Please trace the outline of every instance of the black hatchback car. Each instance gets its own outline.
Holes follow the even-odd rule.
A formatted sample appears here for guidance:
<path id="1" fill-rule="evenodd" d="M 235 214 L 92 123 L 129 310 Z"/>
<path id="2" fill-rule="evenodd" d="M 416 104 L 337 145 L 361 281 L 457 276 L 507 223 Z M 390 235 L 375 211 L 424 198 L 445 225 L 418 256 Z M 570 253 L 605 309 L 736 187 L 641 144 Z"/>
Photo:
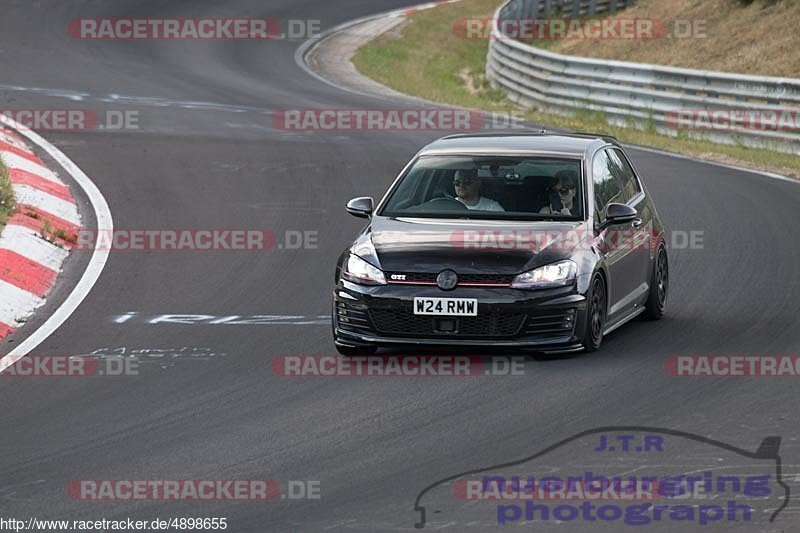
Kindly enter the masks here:
<path id="1" fill-rule="evenodd" d="M 494 134 L 451 135 L 427 145 L 411 160 L 376 207 L 370 197 L 353 198 L 347 205 L 347 212 L 370 220 L 351 246 L 342 253 L 337 264 L 333 300 L 333 335 L 338 351 L 344 355 L 372 354 L 380 347 L 423 346 L 514 347 L 549 353 L 599 349 L 604 335 L 643 313 L 654 320 L 665 312 L 669 279 L 667 253 L 663 228 L 649 194 L 619 143 L 611 137 L 580 134 Z"/>

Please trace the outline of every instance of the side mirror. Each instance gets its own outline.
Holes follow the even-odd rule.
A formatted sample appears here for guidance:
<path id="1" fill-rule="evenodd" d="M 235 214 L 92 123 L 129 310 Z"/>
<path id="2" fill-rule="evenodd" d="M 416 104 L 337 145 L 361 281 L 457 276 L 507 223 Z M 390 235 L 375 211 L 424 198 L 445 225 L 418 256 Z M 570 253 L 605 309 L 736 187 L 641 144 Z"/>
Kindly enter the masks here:
<path id="1" fill-rule="evenodd" d="M 359 197 L 351 200 L 347 203 L 346 208 L 347 212 L 354 216 L 361 218 L 368 218 L 371 216 L 373 209 L 373 197 Z"/>
<path id="2" fill-rule="evenodd" d="M 601 229 L 614 225 L 622 224 L 634 221 L 638 216 L 637 210 L 625 204 L 615 203 L 610 203 L 607 208 L 605 221 L 601 225 Z"/>

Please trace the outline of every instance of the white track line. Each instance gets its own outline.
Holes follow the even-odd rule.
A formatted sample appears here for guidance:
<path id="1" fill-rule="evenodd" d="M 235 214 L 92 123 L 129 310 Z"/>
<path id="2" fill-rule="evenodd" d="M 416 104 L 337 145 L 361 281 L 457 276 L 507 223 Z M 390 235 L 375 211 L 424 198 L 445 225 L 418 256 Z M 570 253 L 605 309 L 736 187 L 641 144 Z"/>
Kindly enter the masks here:
<path id="1" fill-rule="evenodd" d="M 313 38 L 303 41 L 295 51 L 294 58 L 295 63 L 310 76 L 341 91 L 372 98 L 393 101 L 397 101 L 397 98 L 390 95 L 366 92 L 361 91 L 341 85 L 324 77 L 313 70 L 306 62 L 305 58 L 308 52 L 328 37 L 354 26 L 380 18 L 397 17 L 406 17 L 406 13 L 415 9 L 420 10 L 428 9 L 461 1 L 462 0 L 450 0 L 446 2 L 437 2 L 421 4 L 365 16 L 345 22 L 327 30 Z M 404 95 L 410 100 L 419 102 L 430 103 L 430 101 L 408 95 Z M 435 103 L 439 107 L 453 107 L 446 104 Z"/>
<path id="2" fill-rule="evenodd" d="M 83 274 L 73 290 L 57 310 L 36 330 L 8 354 L 0 360 L 0 373 L 12 365 L 38 346 L 62 325 L 78 307 L 89 293 L 99 278 L 109 258 L 110 250 L 95 249 Z M 87 195 L 95 214 L 98 231 L 113 232 L 113 219 L 107 202 L 98 188 L 84 172 L 59 149 L 36 133 L 4 115 L 0 114 L 0 123 L 14 129 L 46 152 L 64 168 Z"/>

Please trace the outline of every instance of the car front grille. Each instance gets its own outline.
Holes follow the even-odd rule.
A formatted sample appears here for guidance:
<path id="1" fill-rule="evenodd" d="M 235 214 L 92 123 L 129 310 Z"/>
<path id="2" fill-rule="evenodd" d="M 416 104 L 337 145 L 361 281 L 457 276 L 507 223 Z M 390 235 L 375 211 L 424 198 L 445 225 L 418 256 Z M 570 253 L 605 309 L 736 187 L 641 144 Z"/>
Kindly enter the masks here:
<path id="1" fill-rule="evenodd" d="M 414 315 L 410 305 L 399 308 L 375 308 L 367 310 L 365 304 L 340 301 L 336 301 L 336 315 L 338 328 L 343 331 L 358 334 L 372 334 L 377 333 L 401 337 L 418 338 L 508 338 L 517 336 L 538 339 L 546 339 L 572 336 L 575 326 L 575 309 L 561 310 L 549 312 L 519 313 L 502 312 L 480 313 L 476 316 L 461 316 L 457 317 Z M 452 331 L 442 331 L 440 320 L 452 321 L 455 325 Z"/>
<path id="2" fill-rule="evenodd" d="M 525 314 L 517 313 L 513 314 L 497 313 L 474 316 L 452 317 L 438 317 L 415 315 L 410 311 L 390 309 L 372 309 L 369 313 L 376 329 L 380 332 L 397 335 L 418 336 L 481 337 L 508 337 L 516 335 L 520 330 L 526 318 Z M 437 320 L 456 320 L 456 329 L 452 332 L 442 332 L 437 326 Z"/>
<path id="3" fill-rule="evenodd" d="M 458 286 L 481 285 L 486 285 L 509 286 L 515 275 L 489 274 L 462 274 L 458 274 Z M 439 273 L 419 273 L 387 272 L 387 279 L 390 284 L 394 283 L 405 284 L 436 284 L 436 279 Z"/>

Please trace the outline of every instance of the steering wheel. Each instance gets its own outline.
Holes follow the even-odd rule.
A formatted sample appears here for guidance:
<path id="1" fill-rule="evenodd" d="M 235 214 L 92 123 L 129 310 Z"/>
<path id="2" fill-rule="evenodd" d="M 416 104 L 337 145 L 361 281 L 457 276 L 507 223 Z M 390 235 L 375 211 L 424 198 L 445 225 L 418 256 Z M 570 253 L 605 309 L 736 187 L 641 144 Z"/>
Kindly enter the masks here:
<path id="1" fill-rule="evenodd" d="M 436 209 L 455 210 L 463 211 L 468 209 L 463 203 L 453 198 L 445 196 L 439 196 L 428 201 L 421 205 L 428 207 L 429 206 Z"/>

